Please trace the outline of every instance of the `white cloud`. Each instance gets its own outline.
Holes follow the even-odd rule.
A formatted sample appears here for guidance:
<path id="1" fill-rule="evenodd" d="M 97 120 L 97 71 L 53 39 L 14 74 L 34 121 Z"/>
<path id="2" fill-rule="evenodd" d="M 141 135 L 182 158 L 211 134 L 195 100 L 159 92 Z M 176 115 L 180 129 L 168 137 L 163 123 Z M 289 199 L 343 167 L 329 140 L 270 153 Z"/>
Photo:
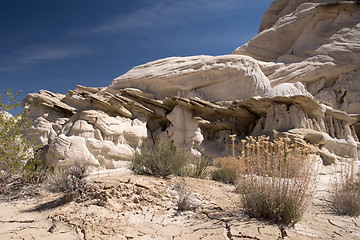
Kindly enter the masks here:
<path id="1" fill-rule="evenodd" d="M 59 59 L 70 58 L 86 54 L 90 51 L 82 46 L 76 46 L 64 47 L 44 45 L 34 45 L 36 46 L 31 46 L 24 49 L 17 50 L 15 54 L 19 57 L 13 60 L 18 63 L 30 63 L 38 61 L 49 60 L 54 60 Z"/>
<path id="2" fill-rule="evenodd" d="M 264 0 L 260 1 L 236 0 L 179 0 L 175 1 L 169 0 L 159 0 L 155 1 L 151 0 L 143 0 L 142 2 L 144 7 L 127 14 L 121 14 L 110 17 L 103 22 L 95 26 L 85 29 L 73 31 L 74 34 L 115 34 L 119 32 L 131 30 L 132 31 L 138 31 L 149 30 L 171 26 L 183 23 L 195 18 L 205 12 L 212 14 L 217 14 L 221 12 L 225 12 L 234 8 L 235 7 L 243 6 L 250 7 L 265 3 Z"/>
<path id="3" fill-rule="evenodd" d="M 10 71 L 23 68 L 29 65 L 36 64 L 41 62 L 54 60 L 71 58 L 86 55 L 92 51 L 83 46 L 66 46 L 68 47 L 60 46 L 54 46 L 45 44 L 43 45 L 32 45 L 15 51 L 4 57 L 0 61 L 0 71 Z"/>

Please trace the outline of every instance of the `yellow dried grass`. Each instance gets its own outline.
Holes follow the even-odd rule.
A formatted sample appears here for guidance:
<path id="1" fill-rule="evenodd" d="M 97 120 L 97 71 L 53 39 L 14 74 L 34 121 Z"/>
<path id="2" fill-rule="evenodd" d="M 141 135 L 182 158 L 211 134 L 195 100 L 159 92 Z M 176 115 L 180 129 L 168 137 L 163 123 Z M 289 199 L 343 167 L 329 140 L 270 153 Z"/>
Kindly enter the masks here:
<path id="1" fill-rule="evenodd" d="M 275 132 L 275 139 L 271 142 L 268 136 L 250 137 L 242 141 L 242 151 L 237 163 L 240 174 L 238 190 L 241 194 L 241 202 L 244 210 L 250 217 L 263 218 L 280 224 L 289 225 L 293 225 L 300 219 L 307 205 L 307 202 L 315 187 L 317 178 L 317 172 L 316 165 L 312 159 L 311 154 L 310 147 L 299 138 L 291 139 L 288 137 L 278 137 Z"/>
<path id="2" fill-rule="evenodd" d="M 353 216 L 355 217 L 360 216 L 360 177 L 354 161 L 347 162 L 343 162 L 341 165 L 340 174 L 336 176 L 334 180 L 333 185 L 332 201 L 334 209 L 338 214 L 345 215 Z"/>

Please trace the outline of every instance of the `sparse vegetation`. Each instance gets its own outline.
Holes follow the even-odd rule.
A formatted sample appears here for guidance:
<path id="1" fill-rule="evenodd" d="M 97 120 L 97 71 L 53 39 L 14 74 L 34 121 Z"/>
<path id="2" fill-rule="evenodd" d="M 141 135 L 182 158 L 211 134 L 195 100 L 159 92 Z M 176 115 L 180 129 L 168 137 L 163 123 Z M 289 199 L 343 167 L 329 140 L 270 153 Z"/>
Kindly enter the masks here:
<path id="1" fill-rule="evenodd" d="M 335 177 L 335 180 L 333 184 L 333 188 L 332 199 L 333 207 L 336 212 L 341 215 L 347 215 L 356 217 L 360 215 L 360 178 L 354 167 L 354 163 L 350 162 L 346 162 L 341 165 L 341 170 L 339 176 Z"/>
<path id="2" fill-rule="evenodd" d="M 214 166 L 218 168 L 218 169 L 212 171 L 211 174 L 211 178 L 214 180 L 222 182 L 228 184 L 235 184 L 237 180 L 242 167 L 239 160 L 234 156 L 234 144 L 233 146 L 233 156 L 215 158 L 213 162 Z M 231 135 L 232 139 L 233 145 L 234 143 L 234 135 Z"/>
<path id="3" fill-rule="evenodd" d="M 90 166 L 87 162 L 78 160 L 68 164 L 68 165 L 55 168 L 55 172 L 50 176 L 46 187 L 50 192 L 57 193 L 63 193 L 65 201 L 71 201 L 79 197 L 85 190 L 87 186 L 88 181 L 86 179 L 90 171 Z"/>
<path id="4" fill-rule="evenodd" d="M 14 117 L 9 114 L 8 111 L 13 110 L 21 104 L 16 100 L 20 93 L 19 93 L 14 96 L 12 92 L 8 90 L 7 93 L 8 103 L 2 103 L 3 95 L 0 95 L 0 192 L 7 194 L 14 191 L 20 191 L 26 185 L 39 183 L 45 179 L 46 175 L 42 168 L 42 164 L 38 156 L 34 152 L 35 146 L 22 135 L 22 131 L 26 129 L 29 125 L 26 118 L 25 114 L 20 114 Z"/>
<path id="5" fill-rule="evenodd" d="M 197 161 L 193 168 L 192 167 L 192 171 L 191 175 L 192 177 L 204 179 L 205 178 L 210 174 L 210 170 L 209 172 L 208 167 L 210 163 L 211 162 L 204 157 L 200 157 Z"/>
<path id="6" fill-rule="evenodd" d="M 292 225 L 299 221 L 305 210 L 307 205 L 307 201 L 311 195 L 316 183 L 317 176 L 316 167 L 309 154 L 311 152 L 308 146 L 299 139 L 292 140 L 288 137 L 276 137 L 274 141 L 270 141 L 268 137 L 262 136 L 257 138 L 249 137 L 243 141 L 242 155 L 239 160 L 244 167 L 241 173 L 239 180 L 238 190 L 241 195 L 241 203 L 245 213 L 252 217 L 265 219 L 279 224 Z"/>
<path id="7" fill-rule="evenodd" d="M 195 164 L 190 164 L 184 167 L 183 168 L 179 173 L 180 176 L 197 178 L 204 179 L 208 177 L 210 173 L 209 169 L 208 168 L 210 164 L 210 161 L 203 157 L 199 157 L 201 158 L 197 159 Z"/>
<path id="8" fill-rule="evenodd" d="M 149 144 L 145 144 L 141 151 L 141 154 L 136 154 L 131 161 L 130 168 L 132 170 L 137 174 L 146 175 L 151 175 L 159 177 L 166 177 L 173 174 L 177 174 L 187 163 L 187 157 L 185 153 L 181 151 L 178 151 L 173 143 L 170 139 L 161 138 L 156 140 L 154 146 L 150 146 Z"/>
<path id="9" fill-rule="evenodd" d="M 224 183 L 227 184 L 233 184 L 237 181 L 238 177 L 238 176 L 237 172 L 233 169 L 227 168 L 219 168 L 221 169 L 217 169 L 211 172 L 211 176 L 213 180 L 219 181 Z"/>
<path id="10" fill-rule="evenodd" d="M 223 157 L 215 158 L 212 164 L 218 168 L 227 168 L 232 169 L 238 172 L 241 172 L 243 167 L 243 166 L 239 160 L 238 158 L 231 156 L 227 157 Z"/>
<path id="11" fill-rule="evenodd" d="M 194 203 L 190 200 L 191 193 L 188 189 L 183 179 L 182 181 L 180 181 L 174 186 L 174 190 L 176 190 L 178 195 L 177 208 L 177 213 L 184 211 L 190 211 L 195 209 L 196 207 Z"/>

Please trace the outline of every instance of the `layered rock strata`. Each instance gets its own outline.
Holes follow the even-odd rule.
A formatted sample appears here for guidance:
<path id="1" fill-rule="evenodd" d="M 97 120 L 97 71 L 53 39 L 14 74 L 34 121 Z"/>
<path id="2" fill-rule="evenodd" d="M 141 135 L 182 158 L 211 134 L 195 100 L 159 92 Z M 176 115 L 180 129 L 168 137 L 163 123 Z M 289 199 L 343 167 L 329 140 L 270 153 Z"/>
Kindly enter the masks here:
<path id="1" fill-rule="evenodd" d="M 234 54 L 246 55 L 257 59 L 260 67 L 269 80 L 273 87 L 281 83 L 302 82 L 310 93 L 318 100 L 331 103 L 334 108 L 341 109 L 352 114 L 360 114 L 360 18 L 360 5 L 353 2 L 335 1 L 278 0 L 273 2 L 271 6 L 265 13 L 261 25 L 259 34 L 244 45 L 235 50 Z"/>
<path id="2" fill-rule="evenodd" d="M 214 56 L 172 57 L 151 62 L 135 67 L 125 74 L 113 80 L 110 86 L 102 88 L 92 88 L 80 86 L 63 95 L 42 90 L 38 93 L 29 94 L 23 103 L 24 109 L 34 121 L 27 134 L 46 148 L 45 160 L 46 166 L 76 159 L 83 159 L 98 167 L 116 168 L 122 160 L 128 160 L 138 151 L 145 140 L 161 136 L 170 137 L 178 147 L 185 149 L 193 156 L 217 157 L 232 154 L 231 140 L 228 135 L 236 134 L 240 139 L 250 135 L 272 134 L 273 129 L 292 136 L 298 135 L 306 141 L 317 146 L 316 151 L 328 165 L 340 157 L 359 159 L 360 107 L 360 6 L 350 2 L 311 0 L 276 0 L 265 13 L 258 35 L 229 55 Z"/>
<path id="3" fill-rule="evenodd" d="M 130 159 L 134 153 L 138 151 L 145 139 L 155 137 L 164 136 L 172 138 L 176 145 L 185 149 L 194 156 L 204 155 L 208 157 L 215 157 L 231 154 L 231 143 L 229 135 L 236 134 L 241 138 L 250 135 L 270 134 L 273 130 L 298 134 L 311 143 L 319 145 L 320 149 L 325 150 L 326 158 L 333 158 L 337 156 L 358 158 L 358 139 L 353 124 L 356 120 L 347 113 L 333 109 L 309 97 L 300 95 L 294 96 L 281 96 L 270 98 L 253 98 L 242 100 L 215 102 L 208 101 L 197 98 L 171 97 L 166 97 L 161 100 L 153 100 L 138 90 L 130 89 L 123 89 L 117 94 L 111 94 L 100 90 L 96 93 L 89 91 L 83 87 L 79 86 L 76 90 L 70 91 L 65 95 L 56 95 L 46 91 L 28 95 L 24 102 L 24 107 L 35 121 L 32 127 L 32 137 L 38 140 L 40 144 L 48 146 L 45 163 L 49 165 L 59 162 L 80 159 L 87 160 L 95 166 L 107 168 L 116 168 L 119 161 Z M 74 106 L 81 100 L 81 106 L 77 105 L 76 112 Z M 54 98 L 48 102 L 50 96 Z"/>

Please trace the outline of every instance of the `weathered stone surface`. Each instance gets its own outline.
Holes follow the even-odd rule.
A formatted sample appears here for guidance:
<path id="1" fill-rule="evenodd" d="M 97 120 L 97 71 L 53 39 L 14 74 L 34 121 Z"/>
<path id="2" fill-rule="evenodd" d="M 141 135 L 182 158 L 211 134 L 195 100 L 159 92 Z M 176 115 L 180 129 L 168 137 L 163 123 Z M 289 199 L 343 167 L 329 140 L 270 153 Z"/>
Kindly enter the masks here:
<path id="1" fill-rule="evenodd" d="M 142 141 L 148 137 L 148 131 L 146 125 L 146 119 L 141 117 L 134 117 L 132 113 L 125 108 L 121 109 L 116 109 L 109 103 L 109 99 L 101 95 L 93 94 L 100 89 L 94 88 L 79 87 L 74 91 L 70 91 L 65 95 L 54 94 L 47 91 L 40 91 L 39 93 L 29 95 L 25 100 L 23 105 L 25 110 L 29 112 L 29 116 L 34 119 L 33 124 L 28 131 L 28 136 L 36 140 L 38 144 L 49 146 L 45 158 L 46 165 L 52 165 L 76 159 L 87 161 L 96 167 L 115 168 L 118 161 L 129 160 L 142 144 Z"/>
<path id="2" fill-rule="evenodd" d="M 300 129 L 297 133 L 304 136 L 304 139 L 329 151 L 327 155 L 322 150 L 318 152 L 328 158 L 330 152 L 339 156 L 358 157 L 358 140 L 355 129 L 351 126 L 356 122 L 355 118 L 344 112 L 319 103 L 310 96 L 297 95 L 293 96 L 279 96 L 220 102 L 211 102 L 197 98 L 168 97 L 161 100 L 154 100 L 134 90 L 130 92 L 123 89 L 117 94 L 108 94 L 101 91 L 97 93 L 80 93 L 86 100 L 85 109 L 79 109 L 70 117 L 66 117 L 67 111 L 59 118 L 55 120 L 46 116 L 51 115 L 51 108 L 46 104 L 48 113 L 35 118 L 31 133 L 39 138 L 42 145 L 49 145 L 49 149 L 46 155 L 46 164 L 51 165 L 63 161 L 69 161 L 74 158 L 87 160 L 95 166 L 110 168 L 115 168 L 119 161 L 130 159 L 134 153 L 138 151 L 144 139 L 149 137 L 164 136 L 172 138 L 176 145 L 188 151 L 193 156 L 217 157 L 231 153 L 231 143 L 229 135 L 236 133 L 240 138 L 250 135 L 270 134 L 273 130 L 286 132 L 295 129 Z M 119 111 L 113 111 L 114 106 L 109 103 L 115 99 L 122 99 L 122 107 L 127 110 L 132 118 L 124 117 Z M 43 103 L 34 105 L 25 103 L 30 112 L 30 116 L 37 116 L 45 111 L 37 108 L 44 107 Z M 327 136 L 325 142 L 315 142 L 305 130 L 312 130 L 318 134 L 323 134 Z M 92 102 L 93 98 L 102 99 L 102 110 L 98 110 L 100 104 Z M 61 115 L 57 107 L 52 110 Z M 35 99 L 43 99 L 40 95 Z M 73 91 L 73 96 L 79 92 Z"/>
<path id="3" fill-rule="evenodd" d="M 303 139 L 310 143 L 315 144 L 318 148 L 318 153 L 325 163 L 329 164 L 335 162 L 336 156 L 347 157 L 358 159 L 358 143 L 353 138 L 345 139 L 340 139 L 329 136 L 329 134 L 311 129 L 307 129 L 301 128 L 303 129 L 293 129 L 288 132 L 298 134 L 304 138 Z"/>
<path id="4" fill-rule="evenodd" d="M 350 113 L 360 113 L 359 83 L 360 45 L 360 5 L 351 2 L 337 1 L 307 0 L 278 0 L 273 2 L 271 6 L 265 13 L 258 34 L 246 44 L 236 49 L 235 54 L 247 55 L 264 62 L 259 63 L 265 75 L 269 78 L 271 85 L 275 86 L 282 83 L 299 82 L 304 82 L 308 90 L 317 100 L 329 102 L 336 108 L 344 110 Z"/>
<path id="5" fill-rule="evenodd" d="M 270 85 L 268 80 L 260 69 L 258 63 L 250 57 L 233 55 L 213 56 L 173 57 L 159 60 L 135 67 L 125 74 L 113 80 L 113 82 L 105 91 L 114 93 L 123 88 L 134 87 L 153 94 L 158 98 L 173 96 L 190 97 L 198 97 L 213 100 L 220 100 L 243 99 L 250 98 L 256 96 L 263 96 L 266 92 Z"/>

